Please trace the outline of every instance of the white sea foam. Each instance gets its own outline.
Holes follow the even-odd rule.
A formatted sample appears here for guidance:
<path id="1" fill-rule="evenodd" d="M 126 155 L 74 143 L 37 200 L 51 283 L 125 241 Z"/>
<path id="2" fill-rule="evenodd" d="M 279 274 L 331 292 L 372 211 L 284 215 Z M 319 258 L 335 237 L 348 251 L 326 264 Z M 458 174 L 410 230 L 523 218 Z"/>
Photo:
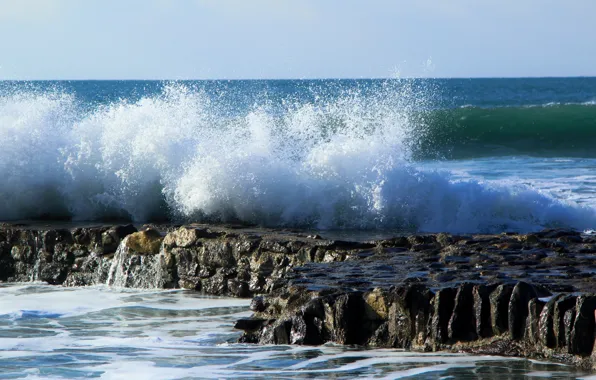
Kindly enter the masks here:
<path id="1" fill-rule="evenodd" d="M 232 343 L 241 335 L 231 327 L 238 318 L 250 316 L 247 300 L 206 297 L 187 291 L 149 291 L 96 287 L 67 289 L 45 285 L 11 285 L 2 287 L 0 294 L 0 337 L 0 378 L 58 379 L 92 377 L 104 379 L 120 379 L 141 378 L 145 379 L 220 378 L 333 378 L 340 379 L 363 378 L 395 378 L 420 375 L 425 378 L 470 377 L 477 372 L 497 378 L 510 368 L 517 373 L 568 375 L 571 368 L 521 359 L 446 353 L 418 353 L 392 349 L 364 350 L 333 344 L 319 346 L 253 345 Z M 38 315 L 28 314 L 18 315 L 18 310 L 36 310 Z"/>
<path id="2" fill-rule="evenodd" d="M 293 226 L 314 228 L 381 229 L 406 228 L 425 231 L 475 232 L 508 229 L 532 230 L 548 226 L 562 226 L 583 229 L 596 226 L 594 209 L 565 203 L 527 187 L 484 183 L 474 180 L 456 180 L 450 173 L 420 168 L 408 158 L 411 147 L 424 132 L 424 119 L 409 112 L 425 102 L 426 95 L 406 86 L 395 88 L 388 84 L 373 95 L 352 91 L 330 100 L 322 96 L 311 103 L 288 103 L 273 112 L 267 100 L 247 110 L 231 110 L 227 102 L 180 84 L 170 84 L 160 94 L 131 102 L 124 100 L 89 110 L 71 95 L 60 92 L 14 91 L 0 95 L 0 214 L 2 220 L 70 216 L 77 220 L 92 220 L 125 217 L 139 222 L 167 217 L 195 220 L 235 220 L 269 226 Z"/>

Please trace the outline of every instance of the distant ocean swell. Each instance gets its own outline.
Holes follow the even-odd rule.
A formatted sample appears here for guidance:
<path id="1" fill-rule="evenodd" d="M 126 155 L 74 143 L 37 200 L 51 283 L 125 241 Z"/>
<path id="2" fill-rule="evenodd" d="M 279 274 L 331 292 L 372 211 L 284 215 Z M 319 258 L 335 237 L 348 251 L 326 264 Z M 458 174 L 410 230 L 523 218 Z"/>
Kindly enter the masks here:
<path id="1" fill-rule="evenodd" d="M 592 102 L 581 104 L 549 104 L 536 106 L 484 108 L 468 107 L 424 112 L 420 117 L 424 120 L 425 135 L 416 151 L 417 156 L 423 158 L 468 158 L 510 155 L 529 155 L 551 157 L 596 157 L 596 104 Z"/>
<path id="2" fill-rule="evenodd" d="M 421 170 L 413 159 L 421 155 L 456 155 L 460 145 L 511 144 L 525 136 L 529 139 L 539 130 L 528 122 L 539 119 L 548 127 L 545 136 L 556 144 L 566 135 L 561 123 L 589 135 L 588 121 L 596 115 L 596 108 L 585 106 L 558 106 L 539 108 L 489 110 L 470 108 L 442 111 L 420 112 L 425 97 L 408 87 L 396 90 L 388 86 L 371 95 L 352 93 L 312 103 L 289 103 L 272 113 L 266 101 L 243 112 L 227 112 L 225 103 L 183 85 L 171 84 L 158 95 L 90 107 L 69 94 L 58 91 L 11 91 L 0 96 L 0 216 L 1 220 L 40 219 L 163 221 L 232 221 L 262 225 L 330 229 L 403 229 L 425 231 L 469 232 L 511 230 L 533 230 L 550 225 L 585 229 L 596 225 L 594 209 L 564 203 L 526 187 L 490 185 L 472 181 L 454 181 L 449 173 Z M 586 120 L 583 126 L 569 120 L 575 116 L 575 120 Z"/>

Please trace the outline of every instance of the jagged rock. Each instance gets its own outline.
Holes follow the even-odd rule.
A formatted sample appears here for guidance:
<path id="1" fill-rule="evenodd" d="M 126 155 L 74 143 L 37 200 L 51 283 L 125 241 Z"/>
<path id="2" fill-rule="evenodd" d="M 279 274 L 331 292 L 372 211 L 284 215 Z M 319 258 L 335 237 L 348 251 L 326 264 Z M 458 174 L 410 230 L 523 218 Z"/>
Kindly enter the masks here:
<path id="1" fill-rule="evenodd" d="M 362 343 L 362 337 L 363 331 L 361 331 L 363 318 L 363 308 L 364 304 L 361 292 L 354 292 L 339 296 L 335 301 L 332 307 L 332 318 L 330 318 L 333 324 L 329 330 L 333 332 L 333 340 L 341 344 L 358 344 Z"/>
<path id="2" fill-rule="evenodd" d="M 566 329 L 570 330 L 571 326 L 566 326 L 565 319 L 566 312 L 575 307 L 576 301 L 576 297 L 572 295 L 567 295 L 557 300 L 554 305 L 553 322 L 553 328 L 555 339 L 555 344 L 557 348 L 561 348 L 567 346 L 566 333 Z M 567 322 L 569 325 L 573 323 L 575 312 L 572 312 Z"/>
<path id="3" fill-rule="evenodd" d="M 572 351 L 572 348 L 570 347 L 571 341 L 571 335 L 576 315 L 576 309 L 574 305 L 573 307 L 565 312 L 563 317 L 564 333 L 563 337 L 559 337 L 559 347 L 568 347 L 567 352 Z"/>
<path id="4" fill-rule="evenodd" d="M 540 341 L 539 333 L 540 329 L 540 321 L 541 313 L 546 303 L 538 299 L 534 298 L 528 302 L 528 316 L 526 322 L 526 327 L 525 338 L 529 344 L 534 345 L 538 345 Z"/>
<path id="5" fill-rule="evenodd" d="M 353 242 L 311 239 L 299 234 L 254 228 L 248 230 L 199 225 L 178 227 L 151 226 L 149 230 L 139 232 L 132 226 L 77 228 L 72 230 L 27 228 L 5 224 L 0 227 L 0 281 L 21 281 L 40 280 L 70 286 L 105 284 L 133 287 L 186 288 L 210 294 L 246 297 L 261 294 L 268 298 L 254 298 L 252 308 L 259 322 L 238 323 L 237 327 L 244 329 L 243 342 L 274 344 L 321 344 L 326 342 L 403 348 L 426 351 L 443 349 L 467 352 L 520 355 L 564 361 L 589 368 L 596 364 L 596 354 L 592 355 L 595 334 L 596 282 L 591 278 L 595 268 L 592 252 L 596 251 L 596 239 L 572 231 L 552 230 L 526 235 L 515 234 L 456 236 L 446 234 L 409 236 L 369 242 Z M 532 267 L 532 283 L 519 277 Z M 561 292 L 546 304 L 537 298 Z"/>
<path id="6" fill-rule="evenodd" d="M 159 254 L 160 248 L 163 238 L 160 232 L 154 229 L 149 228 L 139 232 L 135 232 L 126 237 L 124 241 L 125 246 L 135 253 L 140 254 Z"/>
<path id="7" fill-rule="evenodd" d="M 382 289 L 377 288 L 372 291 L 365 296 L 366 309 L 366 317 L 371 320 L 386 320 L 388 316 L 388 306 L 387 297 Z"/>
<path id="8" fill-rule="evenodd" d="M 114 253 L 117 249 L 121 241 L 127 236 L 138 231 L 133 225 L 129 224 L 130 225 L 112 227 L 101 234 L 101 244 L 104 254 Z"/>
<path id="9" fill-rule="evenodd" d="M 499 286 L 490 294 L 491 316 L 491 322 L 494 335 L 501 335 L 507 331 L 509 323 L 508 319 L 509 303 L 513 290 L 512 286 L 508 284 L 504 284 Z"/>
<path id="10" fill-rule="evenodd" d="M 596 296 L 590 295 L 583 295 L 578 297 L 575 308 L 576 312 L 572 330 L 569 339 L 570 343 L 569 348 L 569 353 L 578 355 L 587 356 L 591 354 L 594 346 L 595 326 Z"/>
<path id="11" fill-rule="evenodd" d="M 432 310 L 431 302 L 434 296 L 428 288 L 424 285 L 416 284 L 406 288 L 402 298 L 405 300 L 405 308 L 410 311 L 411 330 L 413 335 L 412 340 L 412 344 L 418 347 L 422 347 L 425 344 L 428 334 L 427 326 L 429 322 L 431 310 Z"/>
<path id="12" fill-rule="evenodd" d="M 475 314 L 474 309 L 473 284 L 464 284 L 459 286 L 456 293 L 453 313 L 448 323 L 448 335 L 450 340 L 461 341 L 469 341 L 477 339 Z"/>
<path id="13" fill-rule="evenodd" d="M 435 347 L 440 347 L 440 344 L 447 342 L 449 333 L 448 332 L 448 325 L 454 309 L 455 301 L 456 289 L 450 288 L 444 288 L 437 291 L 432 301 L 433 309 L 433 314 L 430 327 L 430 336 L 432 340 L 431 344 Z"/>
<path id="14" fill-rule="evenodd" d="M 384 342 L 387 342 L 387 346 L 398 348 L 410 348 L 415 337 L 415 323 L 412 319 L 411 310 L 407 309 L 406 300 L 398 296 L 394 301 L 389 309 L 387 324 L 382 324 L 383 328 L 377 335 L 386 330 L 386 337 L 384 337 Z M 381 336 L 375 337 L 378 343 L 380 340 Z"/>
<path id="15" fill-rule="evenodd" d="M 270 320 L 265 319 L 251 318 L 242 318 L 235 322 L 234 328 L 250 332 L 255 331 L 260 329 L 265 325 L 270 323 Z"/>
<path id="16" fill-rule="evenodd" d="M 530 300 L 537 298 L 537 293 L 533 286 L 523 282 L 518 282 L 513 289 L 510 299 L 508 309 L 508 328 L 511 339 L 518 340 L 523 338 L 525 332 L 527 319 L 529 314 L 529 304 Z"/>
<path id="17" fill-rule="evenodd" d="M 476 285 L 473 290 L 474 306 L 474 315 L 476 323 L 476 333 L 478 337 L 486 338 L 492 336 L 493 332 L 491 316 L 491 310 L 490 295 L 497 286 Z"/>

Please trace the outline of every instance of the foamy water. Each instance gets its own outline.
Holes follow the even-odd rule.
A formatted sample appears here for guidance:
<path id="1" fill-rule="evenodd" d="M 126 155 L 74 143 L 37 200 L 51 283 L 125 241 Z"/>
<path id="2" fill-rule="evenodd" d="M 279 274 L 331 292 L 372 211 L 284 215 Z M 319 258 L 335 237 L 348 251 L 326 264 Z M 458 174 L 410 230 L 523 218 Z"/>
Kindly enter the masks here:
<path id="1" fill-rule="evenodd" d="M 234 343 L 240 334 L 232 328 L 236 319 L 250 315 L 247 300 L 206 297 L 188 291 L 143 291 L 102 287 L 66 288 L 37 284 L 18 284 L 0 286 L 0 378 L 55 379 L 84 378 L 115 379 L 134 379 L 295 378 L 367 378 L 392 379 L 405 377 L 419 379 L 469 378 L 494 379 L 534 376 L 568 378 L 581 375 L 570 367 L 521 359 L 455 354 L 424 354 L 385 349 L 368 350 L 332 345 L 317 347 L 291 346 L 259 346 Z"/>
<path id="2" fill-rule="evenodd" d="M 74 95 L 58 89 L 22 89 L 17 86 L 0 94 L 0 174 L 4 180 L 0 184 L 0 220 L 70 217 L 79 221 L 124 218 L 140 222 L 170 218 L 187 221 L 238 221 L 267 226 L 285 226 L 327 229 L 403 229 L 425 231 L 467 232 L 513 230 L 534 230 L 551 226 L 583 229 L 596 227 L 596 216 L 591 201 L 582 205 L 535 182 L 523 184 L 500 181 L 486 182 L 473 177 L 463 178 L 448 171 L 449 165 L 430 168 L 411 159 L 412 149 L 425 134 L 425 120 L 418 112 L 430 102 L 432 91 L 389 82 L 373 92 L 340 89 L 332 96 L 316 92 L 312 100 L 277 99 L 263 95 L 255 105 L 235 108 L 222 92 L 218 98 L 198 88 L 181 84 L 166 85 L 159 93 L 95 104 L 83 102 Z"/>

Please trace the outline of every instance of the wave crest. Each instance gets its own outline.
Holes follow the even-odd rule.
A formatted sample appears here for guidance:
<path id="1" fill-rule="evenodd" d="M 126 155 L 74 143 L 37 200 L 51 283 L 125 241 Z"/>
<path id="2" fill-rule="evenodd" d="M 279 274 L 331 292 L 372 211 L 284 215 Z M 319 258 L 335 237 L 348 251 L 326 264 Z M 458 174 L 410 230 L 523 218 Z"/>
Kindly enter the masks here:
<path id="1" fill-rule="evenodd" d="M 314 102 L 284 101 L 273 106 L 265 95 L 262 102 L 246 110 L 235 109 L 225 101 L 225 94 L 219 100 L 199 89 L 175 83 L 166 86 L 159 95 L 132 102 L 125 100 L 88 109 L 71 95 L 60 92 L 14 91 L 0 97 L 0 172 L 5 179 L 0 185 L 0 219 L 71 218 L 78 220 L 100 220 L 124 218 L 140 222 L 162 220 L 237 221 L 262 225 L 316 228 L 383 229 L 405 229 L 427 231 L 472 232 L 508 229 L 530 230 L 548 226 L 586 228 L 594 224 L 595 217 L 592 209 L 566 204 L 527 188 L 490 185 L 472 181 L 453 181 L 449 173 L 421 170 L 411 160 L 411 154 L 420 148 L 430 129 L 419 111 L 429 97 L 418 89 L 405 85 L 395 86 L 390 81 L 372 94 L 352 89 L 332 98 L 321 94 Z"/>

